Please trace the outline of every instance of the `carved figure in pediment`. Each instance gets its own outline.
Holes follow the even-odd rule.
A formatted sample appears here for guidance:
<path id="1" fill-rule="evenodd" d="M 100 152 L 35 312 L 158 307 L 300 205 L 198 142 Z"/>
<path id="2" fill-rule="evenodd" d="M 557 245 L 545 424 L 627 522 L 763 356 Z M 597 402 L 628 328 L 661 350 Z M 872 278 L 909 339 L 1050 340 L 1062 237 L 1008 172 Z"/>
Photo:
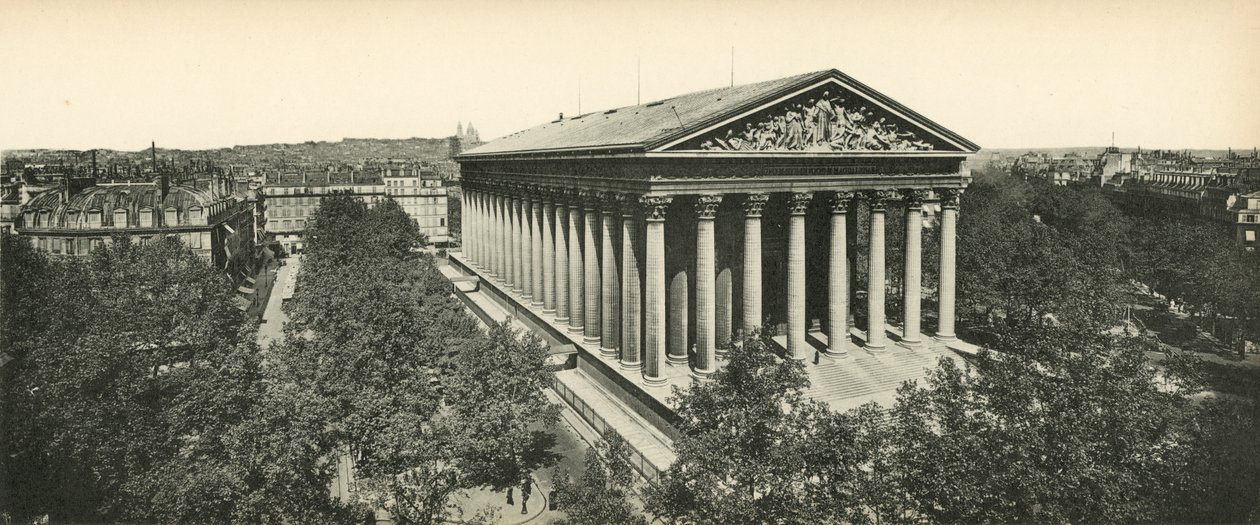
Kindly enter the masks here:
<path id="1" fill-rule="evenodd" d="M 824 143 L 829 142 L 832 138 L 832 121 L 836 114 L 835 110 L 828 98 L 829 92 L 824 92 L 822 97 L 816 102 L 814 116 L 817 142 Z"/>
<path id="2" fill-rule="evenodd" d="M 802 114 L 796 110 L 786 109 L 786 136 L 784 142 L 784 147 L 793 150 L 801 149 L 803 145 L 804 135 L 804 129 L 802 123 Z"/>
<path id="3" fill-rule="evenodd" d="M 805 103 L 787 103 L 779 112 L 769 111 L 751 119 L 732 125 L 699 142 L 698 149 L 710 151 L 800 151 L 932 150 L 932 144 L 918 139 L 914 132 L 898 130 L 897 124 L 884 117 L 878 117 L 866 107 L 847 102 L 843 96 L 833 97 L 825 90 L 820 98 L 808 98 Z"/>

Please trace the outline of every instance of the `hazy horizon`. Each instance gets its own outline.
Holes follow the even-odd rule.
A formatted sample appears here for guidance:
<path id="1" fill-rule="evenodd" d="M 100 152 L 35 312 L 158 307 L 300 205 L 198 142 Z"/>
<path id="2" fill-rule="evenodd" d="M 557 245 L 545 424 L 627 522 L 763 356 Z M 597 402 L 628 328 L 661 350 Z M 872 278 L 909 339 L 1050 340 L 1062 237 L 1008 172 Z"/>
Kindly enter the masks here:
<path id="1" fill-rule="evenodd" d="M 1099 147 L 1112 143 L 1147 149 L 1250 149 L 1260 144 L 1260 3 L 1232 0 L 1199 2 L 1063 1 L 1050 4 L 972 0 L 944 2 L 791 2 L 771 5 L 744 1 L 682 3 L 648 0 L 629 3 L 371 0 L 364 2 L 99 1 L 44 2 L 0 0 L 0 68 L 10 80 L 0 86 L 0 149 L 143 149 L 152 141 L 173 149 L 212 149 L 244 145 L 368 138 L 440 138 L 454 134 L 456 122 L 474 123 L 486 141 L 578 111 L 580 84 L 582 112 L 619 107 L 729 85 L 734 47 L 734 82 L 744 84 L 828 68 L 837 68 L 988 149 Z"/>

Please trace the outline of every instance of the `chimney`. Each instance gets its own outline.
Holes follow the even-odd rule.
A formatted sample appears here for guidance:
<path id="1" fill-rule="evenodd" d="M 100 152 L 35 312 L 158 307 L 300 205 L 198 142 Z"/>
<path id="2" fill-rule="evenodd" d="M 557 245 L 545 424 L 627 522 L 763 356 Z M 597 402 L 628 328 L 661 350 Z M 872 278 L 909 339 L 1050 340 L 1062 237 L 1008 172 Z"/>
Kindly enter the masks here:
<path id="1" fill-rule="evenodd" d="M 156 156 L 156 151 L 155 140 L 151 144 L 151 152 L 152 164 L 154 173 L 157 173 L 158 167 Z"/>
<path id="2" fill-rule="evenodd" d="M 95 148 L 92 152 L 92 168 L 91 175 L 94 179 L 97 175 L 97 168 L 98 170 L 97 161 L 97 151 Z"/>

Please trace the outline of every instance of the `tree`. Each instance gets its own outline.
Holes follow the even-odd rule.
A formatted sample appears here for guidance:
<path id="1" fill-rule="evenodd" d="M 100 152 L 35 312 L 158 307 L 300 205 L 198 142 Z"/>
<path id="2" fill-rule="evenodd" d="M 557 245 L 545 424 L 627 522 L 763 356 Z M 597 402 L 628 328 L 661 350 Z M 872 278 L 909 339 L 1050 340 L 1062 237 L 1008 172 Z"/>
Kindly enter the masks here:
<path id="1" fill-rule="evenodd" d="M 647 492 L 648 511 L 665 519 L 688 523 L 815 523 L 833 519 L 845 511 L 810 499 L 834 489 L 833 500 L 842 501 L 849 498 L 842 479 L 864 455 L 861 451 L 827 457 L 834 463 L 824 466 L 811 462 L 821 457 L 817 448 L 830 445 L 821 441 L 823 436 L 847 435 L 855 430 L 848 419 L 833 419 L 825 406 L 804 396 L 808 382 L 801 363 L 776 359 L 758 333 L 730 351 L 728 363 L 707 382 L 694 381 L 686 392 L 675 390 L 674 399 L 682 437 L 675 441 L 676 461 Z"/>
<path id="2" fill-rule="evenodd" d="M 923 386 L 904 385 L 890 417 L 890 465 L 909 501 L 910 516 L 941 523 L 1009 522 L 1060 523 L 1150 521 L 1164 520 L 1180 462 L 1177 451 L 1185 444 L 1177 430 L 1188 415 L 1189 403 L 1184 394 L 1161 388 L 1143 353 L 1149 343 L 1076 328 L 1042 326 L 1010 331 L 996 346 L 1001 353 L 982 352 L 974 366 L 961 367 L 945 358 Z"/>
<path id="3" fill-rule="evenodd" d="M 533 471 L 555 465 L 559 457 L 550 451 L 556 437 L 540 429 L 555 422 L 559 416 L 558 408 L 545 397 L 544 391 L 555 379 L 546 364 L 548 348 L 532 335 L 523 338 L 505 322 L 491 326 L 488 336 L 455 357 L 455 365 L 443 382 L 448 404 L 446 409 L 457 446 L 456 457 L 469 487 L 485 486 L 497 491 L 530 484 Z"/>
<path id="4" fill-rule="evenodd" d="M 229 280 L 173 238 L 137 246 L 121 235 L 86 259 L 59 260 L 30 286 L 41 287 L 43 302 L 27 305 L 46 320 L 32 325 L 40 330 L 13 334 L 12 344 L 18 358 L 6 367 L 6 438 L 14 442 L 14 462 L 25 466 L 12 474 L 39 493 L 17 492 L 31 497 L 14 514 L 28 516 L 52 512 L 57 519 L 98 521 L 122 519 L 144 521 L 226 521 L 231 513 L 223 498 L 240 493 L 231 480 L 231 468 L 218 469 L 217 459 L 226 457 L 231 429 L 249 416 L 251 401 L 259 393 L 260 362 L 250 325 L 234 305 Z"/>
<path id="5" fill-rule="evenodd" d="M 561 472 L 554 476 L 555 486 L 552 495 L 558 509 L 565 512 L 566 517 L 554 522 L 559 525 L 646 525 L 648 520 L 630 503 L 629 499 L 634 490 L 634 473 L 626 459 L 627 446 L 624 440 L 615 434 L 606 433 L 602 442 L 587 450 L 583 475 L 575 482 L 571 481 L 567 473 Z"/>

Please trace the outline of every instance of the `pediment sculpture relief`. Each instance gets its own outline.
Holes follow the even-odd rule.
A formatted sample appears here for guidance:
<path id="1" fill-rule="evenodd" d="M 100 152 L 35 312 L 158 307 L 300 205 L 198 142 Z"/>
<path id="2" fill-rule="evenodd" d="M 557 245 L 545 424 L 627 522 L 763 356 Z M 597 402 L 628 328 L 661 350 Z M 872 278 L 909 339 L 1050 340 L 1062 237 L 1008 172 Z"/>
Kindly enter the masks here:
<path id="1" fill-rule="evenodd" d="M 723 151 L 812 151 L 823 152 L 846 151 L 923 151 L 935 149 L 933 144 L 919 139 L 914 132 L 900 129 L 898 124 L 855 101 L 848 100 L 842 95 L 833 96 L 830 91 L 823 91 L 820 96 L 789 101 L 786 105 L 759 113 L 750 118 L 719 129 L 711 135 L 700 139 L 699 149 Z"/>

